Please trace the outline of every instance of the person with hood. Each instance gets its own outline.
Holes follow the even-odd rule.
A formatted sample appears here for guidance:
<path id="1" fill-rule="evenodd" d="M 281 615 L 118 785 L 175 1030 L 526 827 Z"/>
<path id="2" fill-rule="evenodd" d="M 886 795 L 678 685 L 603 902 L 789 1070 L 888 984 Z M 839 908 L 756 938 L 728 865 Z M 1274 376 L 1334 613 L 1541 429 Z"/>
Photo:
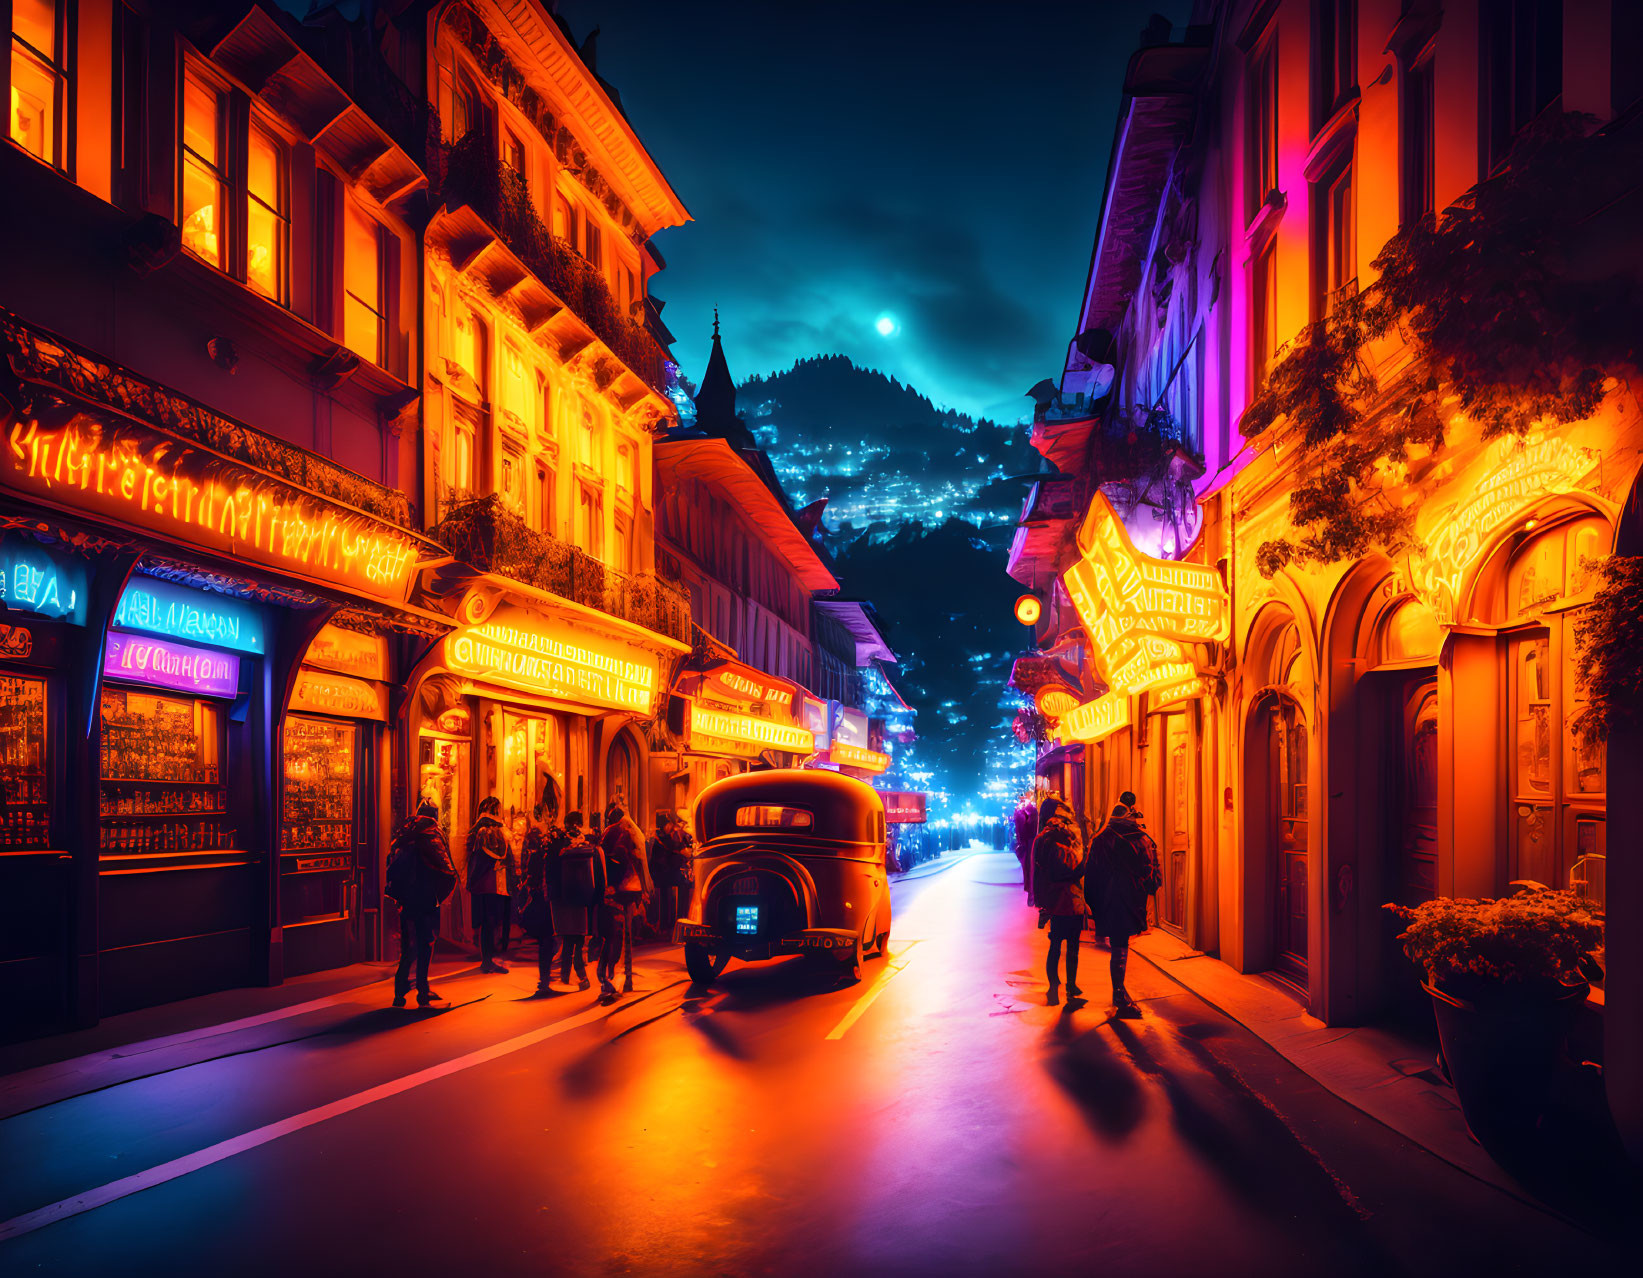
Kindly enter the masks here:
<path id="1" fill-rule="evenodd" d="M 475 928 L 479 935 L 482 973 L 504 973 L 507 969 L 495 960 L 498 932 L 505 918 L 511 880 L 516 877 L 513 853 L 500 819 L 500 800 L 491 794 L 480 801 L 476 818 L 469 832 L 466 847 L 466 876 Z"/>
<path id="2" fill-rule="evenodd" d="M 1108 938 L 1113 999 L 1118 1017 L 1136 1019 L 1142 1014 L 1125 988 L 1130 938 L 1147 929 L 1147 898 L 1158 891 L 1163 882 L 1156 845 L 1145 830 L 1141 813 L 1135 809 L 1136 795 L 1126 790 L 1108 820 L 1092 841 L 1084 885 L 1097 930 Z"/>
<path id="3" fill-rule="evenodd" d="M 657 817 L 657 832 L 650 842 L 648 853 L 651 872 L 657 891 L 657 922 L 659 934 L 664 938 L 671 937 L 673 925 L 687 910 L 693 881 L 693 839 L 680 815 L 675 812 L 658 812 Z"/>
<path id="4" fill-rule="evenodd" d="M 440 907 L 456 886 L 457 877 L 445 835 L 440 826 L 438 806 L 427 798 L 394 836 L 386 868 L 385 893 L 398 904 L 400 913 L 400 956 L 394 980 L 393 1007 L 404 1007 L 410 989 L 413 959 L 419 1006 L 426 1007 L 440 998 L 429 986 L 429 966 L 437 932 Z"/>
<path id="5" fill-rule="evenodd" d="M 653 885 L 645 852 L 645 838 L 642 830 L 628 815 L 620 803 L 614 802 L 606 810 L 604 832 L 601 842 L 605 864 L 606 884 L 604 905 L 600 913 L 601 946 L 598 965 L 602 999 L 612 1001 L 618 995 L 613 981 L 617 959 L 624 958 L 625 968 L 624 994 L 633 991 L 632 943 L 634 909 L 652 893 Z"/>
<path id="6" fill-rule="evenodd" d="M 1083 889 L 1084 865 L 1084 843 L 1076 820 L 1067 803 L 1053 796 L 1046 798 L 1039 812 L 1038 831 L 1033 847 L 1033 877 L 1036 905 L 1048 919 L 1049 943 L 1046 967 L 1048 982 L 1047 1003 L 1059 1003 L 1059 968 L 1063 946 L 1066 952 L 1066 987 L 1069 1000 L 1080 998 L 1082 993 L 1076 982 L 1081 935 L 1088 912 Z"/>
<path id="7" fill-rule="evenodd" d="M 564 843 L 564 833 L 557 823 L 559 800 L 554 780 L 545 780 L 540 800 L 534 808 L 531 826 L 525 835 L 521 869 L 522 903 L 519 913 L 521 927 L 538 941 L 538 985 L 535 996 L 541 998 L 552 994 L 552 970 L 557 947 L 550 901 L 558 885 L 558 854 Z"/>
<path id="8" fill-rule="evenodd" d="M 559 875 L 557 890 L 550 895 L 553 929 L 561 939 L 560 983 L 568 986 L 573 964 L 581 991 L 590 988 L 584 953 L 587 939 L 593 930 L 593 913 L 602 903 L 605 889 L 604 862 L 601 851 L 589 841 L 583 828 L 583 815 L 579 810 L 567 814 L 565 828 L 555 856 Z"/>

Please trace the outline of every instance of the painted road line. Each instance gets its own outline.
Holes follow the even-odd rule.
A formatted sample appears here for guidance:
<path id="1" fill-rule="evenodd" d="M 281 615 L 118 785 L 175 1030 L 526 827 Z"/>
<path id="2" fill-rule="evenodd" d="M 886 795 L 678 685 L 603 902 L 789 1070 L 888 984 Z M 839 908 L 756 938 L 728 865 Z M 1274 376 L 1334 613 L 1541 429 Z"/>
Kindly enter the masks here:
<path id="1" fill-rule="evenodd" d="M 681 979 L 640 997 L 609 1007 L 597 1004 L 579 1014 L 306 1111 L 0 1223 L 0 1243 L 184 1176 L 298 1131 L 537 1044 L 631 1008 L 641 1001 L 685 982 Z"/>
<path id="2" fill-rule="evenodd" d="M 910 950 L 919 943 L 915 940 L 907 944 L 900 954 L 887 961 L 884 968 L 832 1030 L 825 1036 L 826 1040 L 834 1040 L 842 1038 L 884 991 L 891 979 L 905 969 L 910 963 Z"/>

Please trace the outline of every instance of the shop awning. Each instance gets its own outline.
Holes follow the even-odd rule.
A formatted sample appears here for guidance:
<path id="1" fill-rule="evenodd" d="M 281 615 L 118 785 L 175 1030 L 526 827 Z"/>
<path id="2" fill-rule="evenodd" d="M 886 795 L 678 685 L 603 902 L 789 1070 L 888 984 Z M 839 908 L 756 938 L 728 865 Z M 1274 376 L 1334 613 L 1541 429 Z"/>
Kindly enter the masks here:
<path id="1" fill-rule="evenodd" d="M 856 641 L 856 663 L 859 668 L 876 659 L 898 664 L 899 658 L 889 646 L 882 632 L 872 604 L 864 600 L 825 599 L 814 601 L 818 611 L 842 624 Z"/>

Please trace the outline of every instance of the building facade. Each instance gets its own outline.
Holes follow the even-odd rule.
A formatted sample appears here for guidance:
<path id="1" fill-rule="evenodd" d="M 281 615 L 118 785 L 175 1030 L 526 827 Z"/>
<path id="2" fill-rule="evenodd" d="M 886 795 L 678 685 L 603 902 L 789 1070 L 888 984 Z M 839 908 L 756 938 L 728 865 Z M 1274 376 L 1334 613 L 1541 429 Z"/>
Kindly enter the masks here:
<path id="1" fill-rule="evenodd" d="M 416 431 L 408 422 L 421 364 L 414 206 L 423 188 L 419 118 L 404 95 L 372 93 L 390 73 L 350 80 L 309 32 L 278 11 L 249 6 L 20 2 L 8 5 L 10 114 L 3 169 L 8 260 L 0 282 L 5 351 L 0 499 L 5 584 L 0 615 L 6 839 L 0 861 L 6 937 L 0 963 L 10 1033 L 28 1033 L 229 985 L 270 982 L 374 953 L 380 906 L 379 872 L 392 766 L 389 688 L 444 622 L 412 600 L 419 565 L 435 553 L 405 492 L 417 476 Z"/>
<path id="2" fill-rule="evenodd" d="M 654 573 L 653 434 L 674 412 L 666 393 L 667 363 L 647 285 L 661 263 L 649 236 L 688 219 L 687 212 L 631 128 L 611 88 L 596 74 L 591 45 L 577 46 L 548 6 L 474 2 L 435 6 L 426 15 L 426 77 L 440 132 L 429 161 L 436 178 L 424 240 L 421 497 L 431 530 L 455 558 L 426 580 L 430 604 L 454 616 L 457 627 L 420 661 L 406 687 L 406 797 L 431 796 L 441 808 L 460 868 L 464 834 L 480 799 L 496 795 L 504 824 L 518 838 L 544 794 L 557 812 L 595 812 L 617 803 L 643 820 L 652 807 L 650 743 L 677 666 L 690 651 L 690 609 L 683 592 Z M 468 935 L 460 898 L 447 905 L 446 935 Z"/>
<path id="3" fill-rule="evenodd" d="M 1517 879 L 1575 888 L 1615 918 L 1638 907 L 1627 867 L 1607 876 L 1616 759 L 1576 731 L 1583 704 L 1575 636 L 1633 492 L 1642 419 L 1618 369 L 1587 413 L 1491 438 L 1450 399 L 1439 401 L 1443 435 L 1393 459 L 1377 490 L 1409 519 L 1396 553 L 1287 554 L 1312 525 L 1290 502 L 1316 476 L 1316 456 L 1293 426 L 1320 384 L 1275 377 L 1376 289 L 1388 244 L 1489 182 L 1510 181 L 1517 143 L 1574 112 L 1596 147 L 1621 144 L 1638 117 L 1638 25 L 1628 5 L 1287 0 L 1201 5 L 1178 39 L 1157 31 L 1130 63 L 1088 286 L 1061 384 L 1044 392 L 1032 440 L 1057 467 L 1028 498 L 1011 570 L 1043 603 L 1034 652 L 1016 664 L 1016 685 L 1035 695 L 1048 727 L 1048 768 L 1097 821 L 1121 789 L 1135 789 L 1164 856 L 1159 922 L 1242 971 L 1278 975 L 1313 1015 L 1341 1025 L 1400 1015 L 1421 997 L 1383 902 L 1505 895 Z M 1629 943 L 1613 930 L 1610 979 L 1587 1008 L 1623 1078 L 1636 1078 L 1640 990 Z M 1365 419 L 1434 373 L 1395 330 L 1363 350 Z M 1588 211 L 1583 238 L 1608 272 L 1636 269 L 1638 206 L 1630 196 Z M 1293 388 L 1270 427 L 1246 436 L 1239 427 L 1269 385 Z M 1125 476 L 1125 450 L 1153 446 L 1152 431 L 1176 453 L 1166 469 Z M 1118 635 L 1155 648 L 1143 678 L 1111 666 Z M 1132 595 L 1120 581 L 1126 563 L 1174 597 Z M 1183 665 L 1179 681 L 1157 684 L 1159 663 Z"/>

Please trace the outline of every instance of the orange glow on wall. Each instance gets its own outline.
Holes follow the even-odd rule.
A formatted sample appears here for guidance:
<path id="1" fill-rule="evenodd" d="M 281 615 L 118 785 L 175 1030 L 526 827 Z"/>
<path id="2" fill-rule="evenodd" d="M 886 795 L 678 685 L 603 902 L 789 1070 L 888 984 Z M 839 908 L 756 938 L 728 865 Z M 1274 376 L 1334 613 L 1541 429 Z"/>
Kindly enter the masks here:
<path id="1" fill-rule="evenodd" d="M 756 754 L 766 748 L 807 755 L 815 751 L 814 734 L 807 729 L 780 723 L 750 715 L 724 711 L 692 701 L 690 705 L 688 731 L 692 745 L 712 750 L 715 742 L 741 748 L 738 752 Z"/>
<path id="2" fill-rule="evenodd" d="M 1183 646 L 1184 642 L 1224 642 L 1230 635 L 1230 601 L 1218 572 L 1204 565 L 1156 559 L 1138 551 L 1107 497 L 1098 490 L 1079 533 L 1080 558 L 1062 577 L 1091 645 L 1093 657 L 1112 693 L 1123 697 L 1152 689 L 1168 689 L 1177 694 L 1196 679 L 1197 671 Z"/>
<path id="3" fill-rule="evenodd" d="M 1096 743 L 1130 724 L 1129 699 L 1127 695 L 1109 693 L 1074 707 L 1063 716 L 1057 728 L 1057 736 L 1063 744 L 1074 742 Z"/>
<path id="4" fill-rule="evenodd" d="M 444 639 L 445 664 L 454 672 L 553 699 L 587 703 L 647 715 L 653 711 L 658 680 L 656 659 L 642 647 L 576 630 L 567 623 L 519 606 L 505 606 L 483 622 L 463 628 Z"/>
<path id="5" fill-rule="evenodd" d="M 891 760 L 887 754 L 835 741 L 830 749 L 830 761 L 836 764 L 875 773 L 882 773 L 889 768 Z"/>
<path id="6" fill-rule="evenodd" d="M 416 545 L 373 518 L 324 501 L 301 490 L 159 433 L 123 424 L 86 424 L 84 415 L 64 407 L 71 415 L 63 425 L 48 429 L 37 420 L 12 420 L 0 456 L 0 480 L 8 487 L 70 509 L 90 511 L 126 525 L 167 536 L 254 563 L 351 588 L 374 597 L 403 601 L 416 559 Z"/>
<path id="7" fill-rule="evenodd" d="M 1572 492 L 1595 465 L 1595 455 L 1557 436 L 1523 441 L 1499 439 L 1486 452 L 1475 484 L 1466 486 L 1468 495 L 1439 517 L 1433 528 L 1422 535 L 1427 551 L 1413 566 L 1414 585 L 1442 624 L 1454 622 L 1466 575 L 1498 532 L 1516 521 L 1525 509 L 1542 498 Z"/>

